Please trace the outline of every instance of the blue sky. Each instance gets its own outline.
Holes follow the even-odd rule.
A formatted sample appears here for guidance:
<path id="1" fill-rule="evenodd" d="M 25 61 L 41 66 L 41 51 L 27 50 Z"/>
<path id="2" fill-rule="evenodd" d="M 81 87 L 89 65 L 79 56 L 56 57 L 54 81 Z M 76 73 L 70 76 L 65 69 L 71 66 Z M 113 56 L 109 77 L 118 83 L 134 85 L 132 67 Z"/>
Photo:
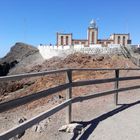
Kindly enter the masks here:
<path id="1" fill-rule="evenodd" d="M 139 11 L 140 4 L 140 0 L 1 0 L 0 3 L 0 57 L 2 57 L 9 51 L 11 46 L 18 42 L 23 42 L 34 45 L 43 44 L 51 44 L 49 43 L 56 44 L 56 32 L 64 32 L 73 33 L 73 37 L 77 39 L 86 38 L 87 28 L 91 19 L 98 19 L 97 23 L 99 28 L 99 38 L 108 38 L 110 34 L 115 33 L 130 33 L 132 40 L 133 44 L 139 44 L 140 40 L 139 35 L 140 37 L 140 9 Z"/>

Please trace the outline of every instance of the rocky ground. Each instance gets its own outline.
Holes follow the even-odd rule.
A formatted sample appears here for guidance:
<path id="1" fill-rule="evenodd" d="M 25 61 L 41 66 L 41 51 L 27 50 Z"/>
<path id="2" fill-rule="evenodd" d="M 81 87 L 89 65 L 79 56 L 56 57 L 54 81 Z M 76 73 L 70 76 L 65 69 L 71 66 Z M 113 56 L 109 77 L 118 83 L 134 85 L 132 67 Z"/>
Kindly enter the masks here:
<path id="1" fill-rule="evenodd" d="M 95 125 L 99 126 L 98 125 L 97 121 L 104 121 L 99 117 L 117 107 L 114 104 L 114 98 L 111 94 L 110 96 L 108 96 L 79 103 L 73 104 L 73 120 L 78 122 L 82 124 L 84 128 L 81 134 L 72 134 L 59 132 L 58 130 L 61 126 L 65 124 L 65 109 L 50 117 L 33 127 L 26 131 L 21 140 L 46 140 L 55 139 L 59 140 L 74 139 L 92 139 L 97 136 L 96 138 L 102 140 L 104 136 L 101 138 L 96 135 L 101 136 L 100 129 L 97 132 L 95 137 L 94 133 Z M 22 73 L 29 72 L 36 72 L 40 71 L 53 70 L 63 68 L 132 68 L 136 67 L 130 60 L 121 56 L 116 55 L 112 56 L 95 56 L 86 54 L 76 53 L 70 55 L 63 59 L 58 57 L 53 58 L 44 62 L 42 61 L 41 57 L 38 57 L 37 61 L 41 63 L 32 65 L 28 65 L 36 58 L 37 58 L 38 54 L 33 56 L 26 57 L 18 64 L 14 68 L 10 70 L 9 75 L 12 74 Z M 31 78 L 27 78 L 20 81 L 0 82 L 1 86 L 0 91 L 0 103 L 4 102 L 20 97 L 35 93 L 35 92 L 62 84 L 65 82 L 65 73 L 61 74 L 58 74 L 41 77 Z M 20 118 L 24 118 L 28 119 L 60 103 L 65 100 L 65 90 L 55 95 L 47 97 L 8 111 L 1 113 L 0 118 L 0 133 L 13 127 L 19 123 Z M 101 78 L 114 77 L 114 72 L 104 71 L 97 72 L 73 72 L 73 80 L 75 81 L 85 79 L 96 79 Z M 109 84 L 105 84 L 90 86 L 74 88 L 73 91 L 73 97 L 86 94 L 93 93 L 114 88 L 114 83 Z M 139 91 L 131 92 L 124 92 L 129 94 L 125 95 L 124 93 L 120 95 L 121 99 L 122 100 L 118 100 L 122 103 L 128 103 L 135 102 L 139 98 L 138 94 L 134 95 Z M 140 73 L 138 70 L 137 72 L 131 71 L 121 71 L 121 76 L 139 75 Z M 120 87 L 132 85 L 139 84 L 139 81 L 134 82 L 121 82 Z M 104 127 L 102 132 L 105 132 L 107 126 Z M 112 136 L 110 140 L 114 139 Z M 91 129 L 88 129 L 89 125 Z"/>

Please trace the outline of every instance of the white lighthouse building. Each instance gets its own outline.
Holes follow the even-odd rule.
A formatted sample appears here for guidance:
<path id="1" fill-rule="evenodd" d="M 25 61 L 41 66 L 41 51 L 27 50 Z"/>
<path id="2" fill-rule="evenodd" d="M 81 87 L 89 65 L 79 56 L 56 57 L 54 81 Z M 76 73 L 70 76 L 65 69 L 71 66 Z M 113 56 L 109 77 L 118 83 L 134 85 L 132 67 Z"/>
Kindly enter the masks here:
<path id="1" fill-rule="evenodd" d="M 95 20 L 92 20 L 89 25 L 88 29 L 87 30 L 87 39 L 73 39 L 73 34 L 71 33 L 57 33 L 57 39 L 56 43 L 58 47 L 61 46 L 67 46 L 82 45 L 86 47 L 90 47 L 90 45 L 97 44 L 99 44 L 103 46 L 107 46 L 111 44 L 117 44 L 125 46 L 129 44 L 131 44 L 130 35 L 129 33 L 125 34 L 126 33 L 115 33 L 111 35 L 110 36 L 108 39 L 99 39 L 98 36 L 98 28 Z"/>

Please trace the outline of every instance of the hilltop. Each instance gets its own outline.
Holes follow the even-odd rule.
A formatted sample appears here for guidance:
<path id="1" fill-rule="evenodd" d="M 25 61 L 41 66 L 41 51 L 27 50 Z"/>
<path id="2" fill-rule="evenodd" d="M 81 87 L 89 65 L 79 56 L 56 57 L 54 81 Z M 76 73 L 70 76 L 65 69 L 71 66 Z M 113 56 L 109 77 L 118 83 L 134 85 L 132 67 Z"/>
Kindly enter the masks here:
<path id="1" fill-rule="evenodd" d="M 26 44 L 24 43 L 18 42 L 13 46 L 11 47 L 10 51 L 5 57 L 1 58 L 1 63 L 5 62 L 10 63 L 15 60 L 20 61 L 29 55 L 31 55 L 39 51 L 38 50 L 38 49 L 31 45 Z"/>
<path id="2" fill-rule="evenodd" d="M 42 62 L 43 58 L 42 57 L 39 53 L 39 50 L 36 48 L 34 46 L 23 43 L 17 42 L 19 43 L 17 43 L 13 46 L 11 48 L 10 52 L 4 57 L 0 59 L 0 76 L 4 76 L 8 74 L 10 70 L 16 66 L 16 68 L 21 67 L 22 64 L 22 67 L 26 65 L 32 64 L 33 63 L 34 65 L 34 61 L 36 62 L 37 60 L 41 62 Z"/>

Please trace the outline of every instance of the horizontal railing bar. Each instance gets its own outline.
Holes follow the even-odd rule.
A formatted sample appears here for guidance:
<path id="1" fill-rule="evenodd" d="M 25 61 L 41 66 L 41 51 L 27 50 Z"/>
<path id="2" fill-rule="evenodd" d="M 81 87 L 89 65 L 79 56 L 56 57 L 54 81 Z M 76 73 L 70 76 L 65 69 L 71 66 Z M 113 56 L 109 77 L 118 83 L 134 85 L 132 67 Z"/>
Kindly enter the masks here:
<path id="1" fill-rule="evenodd" d="M 19 98 L 8 101 L 0 104 L 0 113 L 13 108 L 20 106 L 25 104 L 39 99 L 53 94 L 60 91 L 64 90 L 72 86 L 70 85 L 72 84 L 67 83 L 67 84 L 57 86 L 57 87 L 50 88 L 46 90 L 31 94 L 32 95 L 29 95 Z"/>
<path id="2" fill-rule="evenodd" d="M 140 85 L 136 85 L 138 86 L 124 87 L 126 88 L 120 88 L 116 91 L 121 92 L 129 90 L 139 89 L 140 87 Z"/>
<path id="3" fill-rule="evenodd" d="M 65 69 L 55 70 L 47 71 L 32 73 L 28 73 L 16 75 L 4 76 L 0 77 L 0 81 L 4 81 L 15 80 L 19 80 L 25 78 L 41 76 L 52 74 L 58 73 L 65 72 L 69 70 L 76 71 L 102 71 L 107 70 L 111 71 L 116 70 L 140 70 L 140 68 L 125 68 L 127 69 L 121 68 L 84 68 L 80 69 L 76 68 L 78 69 Z"/>
<path id="4" fill-rule="evenodd" d="M 86 95 L 81 96 L 77 97 L 78 98 L 74 100 L 74 103 L 79 102 L 80 102 L 91 99 L 104 96 L 112 94 L 118 90 L 108 90 L 110 91 L 106 91 L 98 93 Z"/>
<path id="5" fill-rule="evenodd" d="M 32 77 L 43 76 L 47 75 L 52 74 L 60 73 L 68 71 L 70 69 L 62 69 L 58 70 L 55 70 L 47 71 L 32 73 L 24 73 L 26 74 L 13 75 L 0 77 L 0 81 L 4 81 L 15 80 L 20 80 L 20 79 Z"/>
<path id="6" fill-rule="evenodd" d="M 60 104 L 47 111 L 44 112 L 35 117 L 31 118 L 30 120 L 26 121 L 19 125 L 1 134 L 0 135 L 0 140 L 6 140 L 18 134 L 23 132 L 24 131 L 37 123 L 38 123 L 43 120 L 59 111 L 71 104 L 74 103 L 80 102 L 82 101 L 91 99 L 99 97 L 108 95 L 112 94 L 117 91 L 120 92 L 130 90 L 136 89 L 140 88 L 140 85 L 136 85 L 138 86 L 134 86 L 123 88 L 107 91 L 102 92 L 94 94 L 81 96 L 79 97 L 77 97 L 67 100 Z"/>
<path id="7" fill-rule="evenodd" d="M 140 70 L 140 68 L 74 68 L 76 69 L 73 68 L 70 70 L 75 71 L 101 71 L 108 70 L 106 71 L 110 70 L 108 71 L 121 70 Z"/>
<path id="8" fill-rule="evenodd" d="M 96 84 L 107 83 L 116 81 L 116 78 L 112 78 L 108 79 L 100 79 L 92 80 L 78 81 L 72 83 L 72 87 L 84 86 L 89 85 Z"/>
<path id="9" fill-rule="evenodd" d="M 121 81 L 136 80 L 140 79 L 140 76 L 132 76 L 130 77 L 119 77 L 118 80 Z"/>
<path id="10" fill-rule="evenodd" d="M 17 126 L 9 130 L 8 131 L 1 134 L 0 135 L 0 140 L 6 140 L 17 135 L 18 134 L 22 133 L 23 132 L 27 129 L 36 124 L 37 123 L 38 123 L 43 120 L 52 115 L 61 110 L 70 104 L 71 104 L 71 101 L 72 99 L 68 100 L 67 100 L 60 104 L 56 106 L 51 109 L 40 114 L 35 117 L 31 118 L 31 119 L 26 121 L 21 124 L 20 124 Z"/>
<path id="11" fill-rule="evenodd" d="M 115 89 L 107 91 L 97 93 L 88 95 L 85 95 L 77 97 L 77 100 L 76 97 L 73 103 L 80 102 L 91 99 L 100 97 L 112 94 L 116 92 L 121 92 L 130 90 L 139 89 L 140 87 L 140 85 L 138 85 L 136 86 L 127 87 L 123 88 Z"/>
<path id="12" fill-rule="evenodd" d="M 132 77 L 125 77 L 115 78 L 101 79 L 91 80 L 77 81 L 72 83 L 72 87 L 84 86 L 88 85 L 97 84 L 107 83 L 114 82 L 118 79 L 120 81 L 135 80 L 136 80 L 140 79 L 140 76 L 134 76 Z"/>

